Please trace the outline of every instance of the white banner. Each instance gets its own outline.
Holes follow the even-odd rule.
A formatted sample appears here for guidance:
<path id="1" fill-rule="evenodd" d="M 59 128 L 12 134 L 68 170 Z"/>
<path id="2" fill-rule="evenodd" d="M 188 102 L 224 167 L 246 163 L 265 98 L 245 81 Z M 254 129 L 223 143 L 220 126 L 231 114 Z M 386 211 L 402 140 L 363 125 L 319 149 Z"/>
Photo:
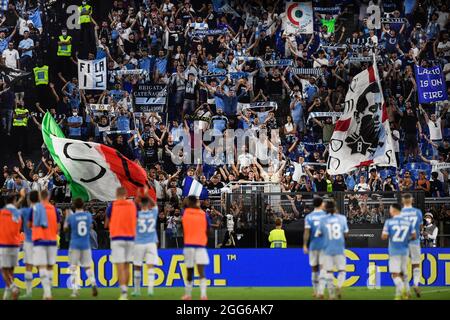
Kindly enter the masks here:
<path id="1" fill-rule="evenodd" d="M 106 90 L 107 82 L 107 71 L 106 58 L 96 60 L 78 60 L 78 75 L 79 87 L 80 89 L 97 90 Z"/>
<path id="2" fill-rule="evenodd" d="M 396 166 L 396 161 L 392 137 L 378 73 L 376 65 L 368 68 L 354 77 L 347 92 L 344 112 L 340 118 L 336 123 L 335 129 L 329 144 L 329 157 L 327 165 L 327 170 L 329 174 L 334 175 L 347 173 L 361 166 L 380 165 Z"/>
<path id="3" fill-rule="evenodd" d="M 299 33 L 304 34 L 312 34 L 314 30 L 313 25 L 313 13 L 312 2 L 300 2 L 302 3 L 294 2 L 287 2 L 286 5 L 286 9 L 284 19 L 284 27 L 285 33 L 290 34 L 295 34 Z"/>

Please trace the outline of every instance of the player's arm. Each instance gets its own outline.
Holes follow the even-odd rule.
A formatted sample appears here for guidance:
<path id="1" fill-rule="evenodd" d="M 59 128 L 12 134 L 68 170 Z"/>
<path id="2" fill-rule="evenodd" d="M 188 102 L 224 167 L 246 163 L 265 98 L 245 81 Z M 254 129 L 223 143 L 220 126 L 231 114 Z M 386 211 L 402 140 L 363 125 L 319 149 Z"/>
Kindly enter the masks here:
<path id="1" fill-rule="evenodd" d="M 348 238 L 349 229 L 348 226 L 347 219 L 344 215 L 344 222 L 343 227 L 344 237 L 347 238 Z"/>
<path id="2" fill-rule="evenodd" d="M 305 219 L 305 223 L 303 237 L 303 251 L 306 255 L 308 252 L 308 243 L 310 236 L 310 232 L 311 226 L 309 222 L 309 219 Z"/>
<path id="3" fill-rule="evenodd" d="M 63 228 L 64 232 L 68 232 L 69 230 L 69 218 L 70 218 L 69 214 L 69 210 L 66 209 L 65 214 L 65 216 Z"/>
<path id="4" fill-rule="evenodd" d="M 383 228 L 381 236 L 382 241 L 383 240 L 387 240 L 389 235 L 389 231 L 387 223 L 387 221 L 386 221 Z"/>
<path id="5" fill-rule="evenodd" d="M 112 204 L 109 204 L 106 210 L 105 223 L 105 229 L 109 229 L 110 218 L 111 216 L 112 208 Z"/>

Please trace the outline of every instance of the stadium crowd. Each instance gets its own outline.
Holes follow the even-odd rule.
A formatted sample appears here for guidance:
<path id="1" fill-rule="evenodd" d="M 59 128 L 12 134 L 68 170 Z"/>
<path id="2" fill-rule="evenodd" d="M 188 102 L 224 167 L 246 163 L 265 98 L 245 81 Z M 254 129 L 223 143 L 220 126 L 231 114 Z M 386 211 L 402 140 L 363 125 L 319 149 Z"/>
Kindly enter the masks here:
<path id="1" fill-rule="evenodd" d="M 233 0 L 227 10 L 218 10 L 220 1 L 132 0 L 116 0 L 107 5 L 96 6 L 97 2 L 74 1 L 81 13 L 79 30 L 70 28 L 67 17 L 52 14 L 60 4 L 54 1 L 11 0 L 0 14 L 0 49 L 3 78 L 0 82 L 0 113 L 3 137 L 14 142 L 11 147 L 17 157 L 5 164 L 0 182 L 4 192 L 18 192 L 22 190 L 51 190 L 51 200 L 58 203 L 70 202 L 70 192 L 65 178 L 38 139 L 42 116 L 48 109 L 69 138 L 103 143 L 114 147 L 127 157 L 142 164 L 161 204 L 160 219 L 170 228 L 179 224 L 183 177 L 194 176 L 208 189 L 211 200 L 217 199 L 229 182 L 266 182 L 275 186 L 270 190 L 284 193 L 348 191 L 365 192 L 402 191 L 424 191 L 427 197 L 443 197 L 449 194 L 448 169 L 433 168 L 438 163 L 450 162 L 450 118 L 447 101 L 424 105 L 419 104 L 413 66 L 442 66 L 448 89 L 450 82 L 450 43 L 448 31 L 449 10 L 445 1 L 412 0 L 404 1 L 314 1 L 314 34 L 287 34 L 283 29 L 284 1 Z M 331 112 L 340 112 L 352 77 L 372 64 L 367 59 L 372 53 L 376 55 L 399 168 L 363 167 L 347 175 L 329 176 L 326 171 L 327 149 L 337 118 Z M 210 127 L 222 133 L 227 129 L 262 130 L 279 130 L 281 144 L 271 162 L 261 163 L 246 149 L 230 165 L 219 159 L 213 164 L 175 164 L 172 151 L 184 133 L 193 134 L 194 127 L 204 131 Z M 91 60 L 105 58 L 108 66 L 107 91 L 79 90 L 77 71 L 77 59 Z M 162 112 L 137 112 L 132 99 L 138 85 L 151 83 L 167 87 L 167 104 Z M 303 218 L 307 212 L 301 195 L 287 195 L 282 198 L 286 205 L 271 209 L 288 221 Z M 381 206 L 369 209 L 362 204 L 349 209 L 349 223 L 383 223 Z M 394 18 L 391 23 L 382 23 L 381 29 L 368 29 L 366 8 L 372 4 L 379 6 L 383 18 Z M 214 206 L 208 201 L 204 204 L 218 225 L 222 224 L 221 204 Z M 245 207 L 236 200 L 229 209 L 245 223 Z M 31 74 L 12 81 L 4 75 L 15 68 Z M 450 220 L 449 209 L 445 206 L 434 211 L 437 220 Z M 296 163 L 302 165 L 304 174 L 295 182 L 293 178 Z M 291 73 L 291 67 L 317 71 L 312 74 Z M 98 111 L 90 105 L 108 105 L 107 111 Z M 93 209 L 102 222 L 103 209 Z M 104 232 L 97 223 L 97 232 Z"/>

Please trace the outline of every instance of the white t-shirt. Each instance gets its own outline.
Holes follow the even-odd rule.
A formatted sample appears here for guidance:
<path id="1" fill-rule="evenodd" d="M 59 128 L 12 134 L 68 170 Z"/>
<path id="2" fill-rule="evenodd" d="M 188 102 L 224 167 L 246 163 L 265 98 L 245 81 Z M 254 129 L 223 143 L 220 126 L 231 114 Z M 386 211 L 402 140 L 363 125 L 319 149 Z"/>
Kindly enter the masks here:
<path id="1" fill-rule="evenodd" d="M 7 48 L 7 49 L 3 51 L 2 56 L 5 61 L 5 65 L 10 68 L 14 68 L 17 69 L 18 67 L 18 65 L 17 60 L 21 58 L 20 57 L 18 51 L 15 49 L 10 50 L 10 49 Z"/>
<path id="2" fill-rule="evenodd" d="M 430 138 L 432 141 L 437 140 L 442 140 L 441 120 L 440 118 L 439 118 L 437 118 L 436 122 L 434 122 L 430 120 L 427 123 L 429 130 L 430 134 Z"/>
<path id="3" fill-rule="evenodd" d="M 400 134 L 398 130 L 393 130 L 392 132 L 392 136 L 396 138 L 398 140 L 394 140 L 393 138 L 393 142 L 394 152 L 399 152 L 399 144 Z"/>
<path id="4" fill-rule="evenodd" d="M 444 73 L 447 71 L 450 71 L 450 63 L 446 63 L 448 64 L 445 64 L 443 69 Z M 446 73 L 448 74 L 445 74 L 445 77 L 446 81 L 450 81 L 450 72 Z"/>
<path id="5" fill-rule="evenodd" d="M 328 66 L 328 59 L 324 58 L 316 58 L 318 59 L 314 60 L 313 67 L 315 68 L 319 68 L 323 65 Z"/>
<path id="6" fill-rule="evenodd" d="M 246 153 L 239 155 L 238 160 L 238 164 L 239 164 L 241 169 L 243 168 L 241 167 L 246 167 L 251 165 L 253 161 L 253 155 L 252 155 L 249 153 Z"/>
<path id="7" fill-rule="evenodd" d="M 366 183 L 359 183 L 355 186 L 354 191 L 363 192 L 370 191 L 370 188 L 368 184 Z"/>

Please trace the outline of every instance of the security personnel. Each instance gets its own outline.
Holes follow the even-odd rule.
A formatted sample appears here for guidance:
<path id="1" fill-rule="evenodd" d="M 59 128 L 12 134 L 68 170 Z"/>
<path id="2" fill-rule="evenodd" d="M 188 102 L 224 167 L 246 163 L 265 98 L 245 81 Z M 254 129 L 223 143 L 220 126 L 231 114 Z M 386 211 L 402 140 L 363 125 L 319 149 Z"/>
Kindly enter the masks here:
<path id="1" fill-rule="evenodd" d="M 67 30 L 63 29 L 61 34 L 58 38 L 58 47 L 57 56 L 62 57 L 70 57 L 72 53 L 72 37 L 69 35 L 67 35 Z"/>
<path id="2" fill-rule="evenodd" d="M 285 232 L 282 228 L 282 221 L 279 217 L 275 221 L 275 229 L 274 229 L 270 232 L 268 240 L 271 243 L 270 248 L 286 248 L 287 246 L 287 241 L 285 236 Z"/>
<path id="3" fill-rule="evenodd" d="M 93 8 L 87 4 L 87 1 L 83 0 L 82 5 L 78 7 L 80 15 L 79 19 L 80 29 L 80 35 L 79 50 L 78 54 L 79 58 L 83 59 L 87 59 L 90 53 L 95 54 L 96 50 L 96 44 L 94 26 L 92 16 Z"/>
<path id="4" fill-rule="evenodd" d="M 44 85 L 48 85 L 49 81 L 49 69 L 48 65 L 43 65 L 39 67 L 37 66 L 34 68 L 33 69 L 35 80 L 35 82 L 36 86 Z"/>
<path id="5" fill-rule="evenodd" d="M 83 2 L 82 0 L 82 5 L 78 7 L 80 14 L 79 21 L 80 25 L 88 23 L 92 22 L 91 21 L 92 7 L 86 3 L 88 2 L 84 0 Z"/>
<path id="6" fill-rule="evenodd" d="M 29 110 L 22 105 L 23 102 L 18 102 L 14 110 L 13 117 L 13 133 L 16 138 L 16 143 L 17 151 L 22 151 L 26 153 L 27 149 L 27 139 Z"/>
<path id="7" fill-rule="evenodd" d="M 424 247 L 436 247 L 436 242 L 438 234 L 438 227 L 434 224 L 433 220 L 433 216 L 432 213 L 427 212 L 429 213 L 425 213 L 424 217 L 425 223 L 422 231 L 421 238 L 423 246 Z"/>
<path id="8" fill-rule="evenodd" d="M 113 201 L 108 207 L 106 211 L 105 228 L 109 228 L 111 241 L 111 262 L 116 265 L 118 272 L 118 277 L 121 294 L 119 300 L 127 300 L 128 298 L 129 267 L 133 259 L 134 242 L 136 234 L 137 212 L 136 204 L 130 200 L 127 200 L 127 190 L 123 187 L 119 187 L 116 191 L 117 200 Z"/>

